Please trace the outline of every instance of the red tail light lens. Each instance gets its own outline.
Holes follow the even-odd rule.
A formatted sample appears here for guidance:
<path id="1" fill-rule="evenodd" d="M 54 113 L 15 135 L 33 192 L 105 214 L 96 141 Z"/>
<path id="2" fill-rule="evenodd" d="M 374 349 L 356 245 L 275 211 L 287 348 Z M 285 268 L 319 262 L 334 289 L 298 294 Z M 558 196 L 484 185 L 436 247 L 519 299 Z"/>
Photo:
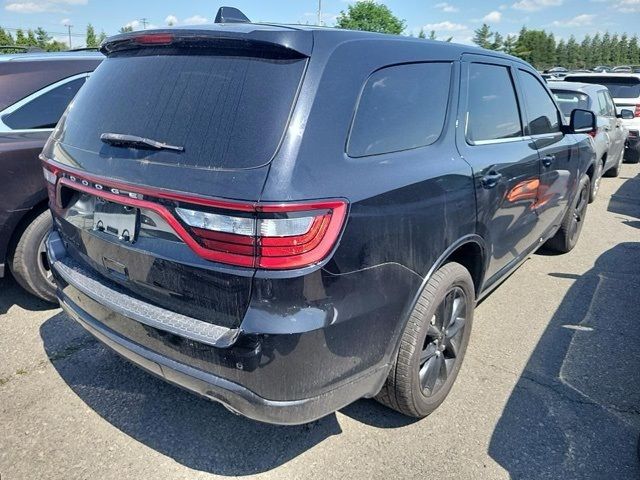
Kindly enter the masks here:
<path id="1" fill-rule="evenodd" d="M 588 135 L 592 137 L 593 138 L 595 138 L 597 135 L 597 130 L 595 130 L 588 132 Z"/>
<path id="2" fill-rule="evenodd" d="M 180 207 L 176 208 L 176 214 L 186 224 L 197 241 L 205 248 L 219 253 L 223 262 L 266 269 L 292 269 L 307 266 L 322 261 L 334 247 L 341 230 L 346 213 L 346 201 L 326 201 L 300 204 L 256 205 L 255 214 L 240 212 L 229 214 L 214 213 Z"/>
<path id="3" fill-rule="evenodd" d="M 634 114 L 635 117 L 640 117 L 640 104 L 636 104 Z"/>
<path id="4" fill-rule="evenodd" d="M 145 34 L 133 37 L 132 41 L 137 44 L 142 45 L 168 45 L 174 42 L 174 36 L 171 34 L 157 33 L 159 34 Z"/>

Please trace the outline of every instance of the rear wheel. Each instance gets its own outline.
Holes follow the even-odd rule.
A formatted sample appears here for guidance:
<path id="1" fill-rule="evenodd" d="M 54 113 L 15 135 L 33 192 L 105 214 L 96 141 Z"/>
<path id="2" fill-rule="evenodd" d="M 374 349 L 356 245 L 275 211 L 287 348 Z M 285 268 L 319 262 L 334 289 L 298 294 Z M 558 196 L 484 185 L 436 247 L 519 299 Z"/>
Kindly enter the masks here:
<path id="1" fill-rule="evenodd" d="M 587 211 L 589 196 L 591 191 L 589 178 L 585 175 L 580 181 L 579 190 L 570 207 L 567 211 L 558 232 L 551 239 L 547 241 L 546 246 L 550 249 L 560 253 L 567 253 L 573 249 L 577 243 L 583 226 Z"/>
<path id="2" fill-rule="evenodd" d="M 27 291 L 50 303 L 57 303 L 55 293 L 56 289 L 46 254 L 45 247 L 46 240 L 52 227 L 52 217 L 48 210 L 35 217 L 20 236 L 12 253 L 9 264 L 12 273 L 17 282 Z"/>
<path id="3" fill-rule="evenodd" d="M 430 278 L 413 310 L 403 333 L 399 350 L 384 387 L 376 397 L 378 401 L 406 415 L 420 418 L 429 415 L 443 402 L 452 387 L 462 363 L 471 331 L 475 302 L 474 285 L 468 270 L 460 264 L 448 263 L 442 267 Z"/>
<path id="4" fill-rule="evenodd" d="M 589 203 L 593 203 L 595 201 L 600 185 L 604 167 L 605 160 L 603 159 L 596 164 L 594 173 L 589 194 Z"/>
<path id="5" fill-rule="evenodd" d="M 604 176 L 609 177 L 618 177 L 620 172 L 621 165 L 623 161 L 624 157 L 624 149 L 623 149 L 616 164 L 606 172 L 605 172 Z"/>

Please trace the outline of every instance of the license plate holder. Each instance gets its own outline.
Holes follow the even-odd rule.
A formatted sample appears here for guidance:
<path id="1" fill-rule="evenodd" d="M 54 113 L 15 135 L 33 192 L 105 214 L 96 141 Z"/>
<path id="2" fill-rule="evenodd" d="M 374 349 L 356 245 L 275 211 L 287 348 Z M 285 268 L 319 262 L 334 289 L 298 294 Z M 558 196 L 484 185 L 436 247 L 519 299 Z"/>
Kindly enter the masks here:
<path id="1" fill-rule="evenodd" d="M 101 200 L 96 200 L 93 219 L 93 229 L 109 235 L 115 236 L 122 241 L 133 243 L 135 241 L 139 222 L 139 209 L 132 207 L 112 202 Z"/>

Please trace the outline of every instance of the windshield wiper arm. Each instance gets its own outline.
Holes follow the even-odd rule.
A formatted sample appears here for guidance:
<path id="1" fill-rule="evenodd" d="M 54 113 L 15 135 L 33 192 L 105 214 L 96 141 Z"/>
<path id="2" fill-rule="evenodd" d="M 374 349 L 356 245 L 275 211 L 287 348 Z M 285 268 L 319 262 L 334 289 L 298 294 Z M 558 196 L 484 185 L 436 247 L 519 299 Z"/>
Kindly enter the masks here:
<path id="1" fill-rule="evenodd" d="M 111 133 L 103 133 L 100 137 L 101 141 L 110 145 L 117 146 L 159 150 L 169 150 L 181 152 L 184 152 L 184 147 L 172 145 L 162 142 L 134 135 Z"/>

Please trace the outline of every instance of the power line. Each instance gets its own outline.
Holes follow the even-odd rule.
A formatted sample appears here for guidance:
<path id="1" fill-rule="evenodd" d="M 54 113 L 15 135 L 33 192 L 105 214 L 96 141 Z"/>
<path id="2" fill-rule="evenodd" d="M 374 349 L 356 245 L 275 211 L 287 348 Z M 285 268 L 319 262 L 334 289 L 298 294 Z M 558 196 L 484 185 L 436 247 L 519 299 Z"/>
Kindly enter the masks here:
<path id="1" fill-rule="evenodd" d="M 35 31 L 37 29 L 22 28 L 4 27 L 0 27 L 4 30 L 14 32 L 18 32 L 16 31 L 21 30 L 22 32 L 26 32 L 29 30 Z M 46 30 L 47 33 L 51 35 L 68 35 L 68 31 L 66 32 L 55 32 Z M 85 36 L 84 34 L 78 33 L 71 33 L 72 38 L 73 37 L 80 37 L 84 38 Z"/>
<path id="2" fill-rule="evenodd" d="M 148 18 L 144 17 L 138 20 L 142 23 L 142 25 L 144 30 L 146 30 L 147 25 L 149 22 Z"/>
<path id="3" fill-rule="evenodd" d="M 73 48 L 72 47 L 71 30 L 71 29 L 73 26 L 72 24 L 68 23 L 64 26 L 66 26 L 68 30 L 68 39 L 69 49 Z"/>

